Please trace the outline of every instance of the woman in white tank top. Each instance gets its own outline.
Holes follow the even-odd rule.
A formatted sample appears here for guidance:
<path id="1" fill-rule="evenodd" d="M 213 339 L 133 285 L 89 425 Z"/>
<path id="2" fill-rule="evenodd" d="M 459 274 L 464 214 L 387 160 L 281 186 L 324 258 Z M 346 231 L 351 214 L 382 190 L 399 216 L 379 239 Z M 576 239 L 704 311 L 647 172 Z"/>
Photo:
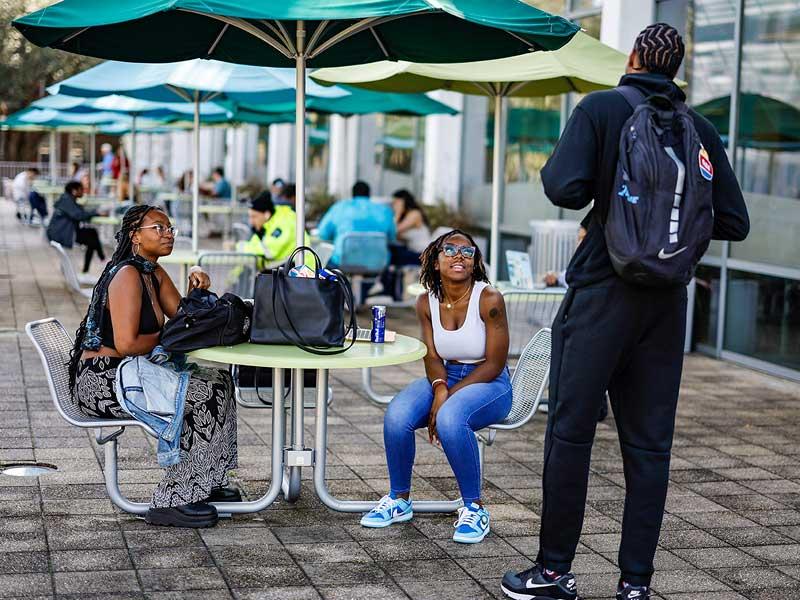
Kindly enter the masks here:
<path id="1" fill-rule="evenodd" d="M 478 543 L 489 533 L 489 514 L 481 501 L 481 478 L 478 448 L 474 432 L 503 420 L 511 408 L 511 385 L 506 363 L 510 342 L 503 296 L 488 284 L 481 253 L 470 236 L 459 230 L 453 230 L 432 242 L 422 255 L 421 281 L 428 292 L 418 298 L 416 307 L 428 353 L 424 359 L 427 376 L 410 384 L 391 401 L 384 420 L 384 438 L 390 477 L 390 493 L 362 518 L 361 524 L 368 527 L 383 527 L 413 518 L 413 507 L 410 497 L 411 476 L 415 452 L 415 429 L 427 428 L 430 442 L 441 445 L 455 474 L 464 503 L 455 526 L 454 541 L 465 543 Z"/>

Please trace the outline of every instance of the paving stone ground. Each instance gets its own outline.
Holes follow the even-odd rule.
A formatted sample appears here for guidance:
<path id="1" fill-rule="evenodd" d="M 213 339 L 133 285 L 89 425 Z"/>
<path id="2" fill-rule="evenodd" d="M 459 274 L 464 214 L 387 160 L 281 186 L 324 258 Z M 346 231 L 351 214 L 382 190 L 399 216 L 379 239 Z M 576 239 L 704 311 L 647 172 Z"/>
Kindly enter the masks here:
<path id="1" fill-rule="evenodd" d="M 0 463 L 35 460 L 57 465 L 59 471 L 39 478 L 0 477 L 0 597 L 57 598 L 304 600 L 317 599 L 499 599 L 499 579 L 506 569 L 527 567 L 537 548 L 544 419 L 541 414 L 519 431 L 502 432 L 487 454 L 485 499 L 493 517 L 493 531 L 483 544 L 465 547 L 451 542 L 453 516 L 419 516 L 409 523 L 379 531 L 360 528 L 356 515 L 337 513 L 323 507 L 304 478 L 302 498 L 292 506 L 280 500 L 262 513 L 222 520 L 216 528 L 199 531 L 155 528 L 114 508 L 106 496 L 102 474 L 103 455 L 90 432 L 73 428 L 59 418 L 49 396 L 40 363 L 23 330 L 26 321 L 55 315 L 73 332 L 87 303 L 66 290 L 55 260 L 39 230 L 18 225 L 7 204 L 0 207 Z M 672 465 L 671 484 L 653 583 L 656 597 L 668 600 L 789 600 L 800 596 L 800 385 L 692 354 L 686 358 Z M 368 402 L 360 386 L 360 372 L 338 372 L 334 376 L 335 399 L 330 412 L 329 474 L 331 491 L 346 498 L 378 498 L 388 487 L 381 433 L 382 410 Z M 612 598 L 617 576 L 616 557 L 624 498 L 624 478 L 613 419 L 599 425 L 594 449 L 585 525 L 574 567 L 582 593 L 588 598 Z M 261 494 L 269 482 L 269 410 L 241 409 L 239 415 L 240 468 L 234 480 L 250 497 Z M 146 499 L 159 476 L 152 440 L 137 431 L 127 431 L 121 441 L 120 470 L 123 492 L 135 499 Z M 459 494 L 444 456 L 419 436 L 414 483 L 416 497 L 453 498 Z M 376 371 L 376 388 L 388 394 L 423 373 L 421 363 Z M 411 311 L 392 310 L 389 327 L 415 332 Z M 313 444 L 314 414 L 308 413 L 306 437 Z"/>

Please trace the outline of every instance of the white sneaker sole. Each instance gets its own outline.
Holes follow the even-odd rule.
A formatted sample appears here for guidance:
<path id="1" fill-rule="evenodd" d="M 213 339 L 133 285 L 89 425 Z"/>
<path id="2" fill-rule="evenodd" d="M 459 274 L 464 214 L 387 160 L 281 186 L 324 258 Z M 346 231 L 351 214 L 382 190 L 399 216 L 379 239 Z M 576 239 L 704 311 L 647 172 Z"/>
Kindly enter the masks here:
<path id="1" fill-rule="evenodd" d="M 363 526 L 369 528 L 382 528 L 387 527 L 395 523 L 400 523 L 409 521 L 414 517 L 413 511 L 404 514 L 397 517 L 394 517 L 390 520 L 381 523 L 362 520 L 360 523 Z"/>
<path id="2" fill-rule="evenodd" d="M 511 591 L 502 584 L 501 585 L 501 589 L 505 596 L 514 600 L 550 600 L 553 598 L 550 596 L 540 596 L 535 594 L 521 593 Z M 582 600 L 582 598 L 578 596 L 575 600 Z"/>
<path id="3" fill-rule="evenodd" d="M 481 536 L 477 537 L 459 537 L 456 535 L 454 535 L 453 540 L 454 542 L 466 544 L 474 544 L 482 542 L 485 537 L 489 534 L 490 530 L 488 528 Z"/>

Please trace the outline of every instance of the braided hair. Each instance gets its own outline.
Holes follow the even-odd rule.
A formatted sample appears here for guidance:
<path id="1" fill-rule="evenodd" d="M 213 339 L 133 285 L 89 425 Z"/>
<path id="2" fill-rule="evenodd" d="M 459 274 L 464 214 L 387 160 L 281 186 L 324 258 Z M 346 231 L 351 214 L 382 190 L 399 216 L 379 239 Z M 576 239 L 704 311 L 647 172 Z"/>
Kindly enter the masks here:
<path id="1" fill-rule="evenodd" d="M 85 316 L 76 332 L 75 341 L 70 355 L 70 359 L 67 365 L 68 369 L 70 390 L 74 390 L 79 363 L 84 349 L 97 350 L 100 345 L 103 318 L 102 311 L 106 304 L 109 284 L 118 270 L 123 266 L 130 263 L 134 257 L 132 239 L 132 234 L 141 226 L 146 215 L 153 210 L 161 210 L 154 206 L 148 205 L 135 205 L 126 211 L 121 222 L 120 230 L 116 232 L 115 237 L 117 245 L 111 258 L 105 267 L 94 288 L 89 307 Z"/>
<path id="2" fill-rule="evenodd" d="M 641 68 L 651 73 L 660 73 L 674 79 L 683 60 L 685 49 L 683 39 L 675 28 L 665 23 L 655 23 L 642 30 L 635 40 L 634 49 L 638 56 Z"/>
<path id="3" fill-rule="evenodd" d="M 474 264 L 472 275 L 473 282 L 481 281 L 488 282 L 486 271 L 481 251 L 471 235 L 459 229 L 454 229 L 433 240 L 421 255 L 421 263 L 420 282 L 428 292 L 433 293 L 440 302 L 444 300 L 441 278 L 439 270 L 435 268 L 439 254 L 447 240 L 458 235 L 465 237 L 475 249 Z"/>

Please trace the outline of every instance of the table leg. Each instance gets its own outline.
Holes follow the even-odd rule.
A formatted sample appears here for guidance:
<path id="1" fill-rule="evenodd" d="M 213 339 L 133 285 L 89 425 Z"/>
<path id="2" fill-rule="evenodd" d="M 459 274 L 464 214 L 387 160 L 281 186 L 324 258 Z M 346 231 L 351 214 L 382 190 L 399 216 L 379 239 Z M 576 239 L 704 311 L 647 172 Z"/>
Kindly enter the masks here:
<path id="1" fill-rule="evenodd" d="M 292 369 L 292 400 L 291 423 L 291 450 L 296 451 L 304 451 L 304 385 L 302 369 Z M 288 466 L 287 487 L 285 495 L 287 501 L 293 503 L 299 498 L 301 489 L 301 466 Z"/>
<path id="2" fill-rule="evenodd" d="M 318 369 L 317 376 L 315 455 L 314 474 L 314 484 L 317 495 L 327 507 L 344 512 L 367 512 L 375 506 L 376 500 L 362 501 L 340 500 L 331 495 L 327 488 L 325 477 L 327 444 L 327 415 L 328 407 L 327 403 L 328 371 L 324 369 Z M 463 505 L 460 499 L 455 501 L 414 501 L 414 512 L 447 513 L 454 512 Z"/>
<path id="3" fill-rule="evenodd" d="M 382 395 L 377 393 L 372 386 L 372 373 L 371 368 L 367 367 L 368 368 L 362 368 L 362 386 L 370 401 L 380 406 L 386 406 L 393 399 L 393 395 Z"/>
<path id="4" fill-rule="evenodd" d="M 215 503 L 219 514 L 237 514 L 258 512 L 265 509 L 273 503 L 280 493 L 284 468 L 284 431 L 283 412 L 279 410 L 272 410 L 272 446 L 271 469 L 271 483 L 265 495 L 255 501 L 242 502 Z M 283 369 L 275 368 L 273 372 L 273 406 L 282 406 L 284 393 L 283 378 Z"/>

